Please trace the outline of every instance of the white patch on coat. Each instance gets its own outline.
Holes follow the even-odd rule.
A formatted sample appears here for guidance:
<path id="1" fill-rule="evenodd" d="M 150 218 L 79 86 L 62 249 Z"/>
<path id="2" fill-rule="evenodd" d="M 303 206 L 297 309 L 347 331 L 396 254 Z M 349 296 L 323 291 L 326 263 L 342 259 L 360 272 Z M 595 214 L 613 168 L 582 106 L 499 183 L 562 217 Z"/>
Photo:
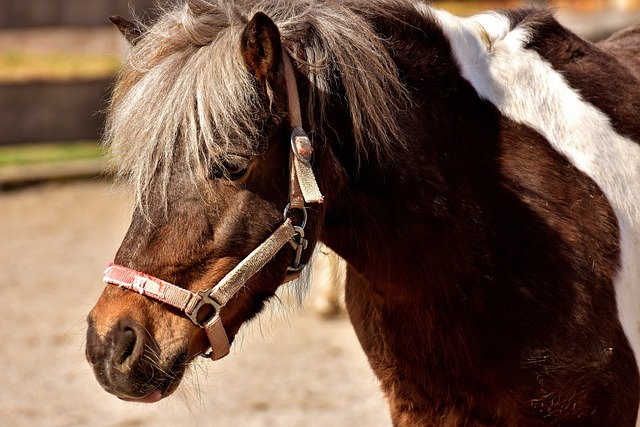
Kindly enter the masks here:
<path id="1" fill-rule="evenodd" d="M 545 137 L 556 150 L 566 156 L 573 165 L 594 180 L 600 187 L 610 202 L 619 222 L 620 231 L 621 266 L 615 281 L 616 299 L 620 321 L 640 366 L 640 222 L 640 146 L 635 142 L 617 133 L 607 115 L 583 99 L 551 65 L 536 52 L 525 48 L 531 35 L 525 26 L 512 29 L 509 18 L 498 13 L 487 13 L 468 18 L 455 17 L 447 12 L 425 7 L 418 7 L 426 14 L 435 18 L 450 41 L 453 53 L 465 78 L 471 83 L 481 98 L 491 102 L 507 117 L 534 129 Z M 640 427 L 640 419 L 635 425 Z"/>

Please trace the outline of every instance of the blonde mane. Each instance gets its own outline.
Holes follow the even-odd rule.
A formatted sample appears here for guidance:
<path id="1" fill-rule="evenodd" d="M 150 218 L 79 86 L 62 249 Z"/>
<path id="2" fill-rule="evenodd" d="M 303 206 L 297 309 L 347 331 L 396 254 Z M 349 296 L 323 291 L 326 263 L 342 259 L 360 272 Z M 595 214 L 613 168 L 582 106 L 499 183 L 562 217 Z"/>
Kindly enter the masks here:
<path id="1" fill-rule="evenodd" d="M 255 119 L 269 114 L 262 110 L 258 90 L 240 55 L 240 37 L 245 25 L 260 10 L 271 17 L 279 28 L 285 48 L 296 60 L 296 65 L 310 80 L 308 107 L 312 134 L 322 127 L 329 100 L 337 84 L 343 89 L 351 116 L 355 143 L 359 154 L 391 154 L 392 143 L 400 132 L 394 118 L 406 107 L 408 97 L 384 41 L 378 36 L 367 18 L 390 13 L 387 6 L 413 8 L 412 4 L 404 1 L 279 0 L 271 1 L 187 0 L 184 4 L 165 11 L 159 19 L 130 51 L 117 80 L 108 114 L 104 137 L 105 143 L 110 147 L 111 157 L 121 176 L 134 184 L 138 206 L 146 206 L 148 191 L 154 182 L 166 189 L 173 167 L 188 169 L 195 178 L 203 175 L 230 148 L 254 154 L 262 132 Z"/>

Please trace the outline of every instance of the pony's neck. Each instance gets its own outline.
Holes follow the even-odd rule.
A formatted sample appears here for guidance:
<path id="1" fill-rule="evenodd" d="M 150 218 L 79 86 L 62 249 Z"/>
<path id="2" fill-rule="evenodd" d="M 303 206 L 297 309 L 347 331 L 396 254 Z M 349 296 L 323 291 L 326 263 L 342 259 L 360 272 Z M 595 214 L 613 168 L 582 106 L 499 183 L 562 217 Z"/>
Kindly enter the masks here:
<path id="1" fill-rule="evenodd" d="M 479 195 L 494 192 L 497 181 L 490 163 L 495 161 L 496 137 L 499 117 L 494 108 L 480 100 L 465 81 L 448 76 L 446 83 L 430 77 L 425 78 L 414 94 L 428 93 L 433 98 L 402 119 L 407 134 L 394 150 L 392 158 L 353 160 L 353 148 L 346 144 L 333 146 L 345 177 L 340 190 L 328 203 L 323 240 L 340 254 L 371 283 L 375 290 L 389 298 L 398 298 L 414 302 L 418 294 L 433 301 L 434 292 L 459 297 L 461 292 L 456 283 L 468 281 L 473 273 L 468 264 L 473 256 L 464 241 L 483 241 L 478 231 L 484 220 Z M 458 75 L 453 68 L 450 75 Z M 419 85 L 417 77 L 412 84 Z"/>
<path id="2" fill-rule="evenodd" d="M 482 270 L 478 264 L 488 251 L 482 231 L 498 225 L 485 200 L 504 198 L 497 165 L 501 116 L 491 104 L 480 99 L 470 84 L 462 77 L 448 41 L 437 23 L 423 16 L 405 27 L 375 23 L 391 47 L 398 71 L 412 98 L 413 107 L 399 114 L 397 126 L 405 132 L 381 155 L 356 156 L 357 149 L 352 141 L 347 112 L 335 110 L 327 127 L 323 130 L 325 151 L 321 168 L 327 168 L 321 188 L 328 189 L 326 212 L 321 239 L 341 255 L 370 282 L 373 290 L 390 298 L 405 300 L 409 303 L 461 297 L 460 284 L 477 282 L 475 275 Z M 333 105 L 344 105 L 338 96 Z"/>

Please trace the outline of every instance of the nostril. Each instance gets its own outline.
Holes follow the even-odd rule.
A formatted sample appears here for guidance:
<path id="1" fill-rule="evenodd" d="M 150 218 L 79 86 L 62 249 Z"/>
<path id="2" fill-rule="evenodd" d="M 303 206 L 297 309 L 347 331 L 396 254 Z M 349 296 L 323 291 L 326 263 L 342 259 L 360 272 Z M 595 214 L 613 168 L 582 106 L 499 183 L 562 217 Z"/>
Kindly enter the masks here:
<path id="1" fill-rule="evenodd" d="M 125 328 L 122 333 L 120 341 L 116 347 L 114 354 L 114 363 L 117 365 L 122 365 L 126 363 L 129 358 L 133 355 L 136 344 L 137 339 L 136 334 L 134 330 L 130 328 Z"/>
<path id="2" fill-rule="evenodd" d="M 114 367 L 124 373 L 134 366 L 141 355 L 143 346 L 143 338 L 138 333 L 135 327 L 123 326 L 115 333 L 112 360 Z"/>

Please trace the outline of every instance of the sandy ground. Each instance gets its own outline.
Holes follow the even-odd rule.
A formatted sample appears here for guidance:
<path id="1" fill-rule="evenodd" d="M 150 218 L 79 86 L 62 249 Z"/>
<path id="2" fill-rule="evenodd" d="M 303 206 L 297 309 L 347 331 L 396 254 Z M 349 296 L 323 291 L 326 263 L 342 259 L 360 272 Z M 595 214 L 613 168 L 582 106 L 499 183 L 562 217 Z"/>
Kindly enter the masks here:
<path id="1" fill-rule="evenodd" d="M 155 405 L 123 403 L 100 388 L 84 358 L 85 317 L 102 291 L 101 273 L 114 254 L 127 227 L 130 213 L 128 201 L 122 190 L 102 181 L 44 185 L 0 194 L 0 426 L 20 427 L 95 426 L 131 427 L 156 426 L 390 426 L 386 404 L 346 317 L 328 320 L 322 318 L 309 308 L 297 310 L 276 305 L 245 329 L 242 338 L 226 359 L 216 362 L 202 360 L 185 380 L 179 393 Z"/>

